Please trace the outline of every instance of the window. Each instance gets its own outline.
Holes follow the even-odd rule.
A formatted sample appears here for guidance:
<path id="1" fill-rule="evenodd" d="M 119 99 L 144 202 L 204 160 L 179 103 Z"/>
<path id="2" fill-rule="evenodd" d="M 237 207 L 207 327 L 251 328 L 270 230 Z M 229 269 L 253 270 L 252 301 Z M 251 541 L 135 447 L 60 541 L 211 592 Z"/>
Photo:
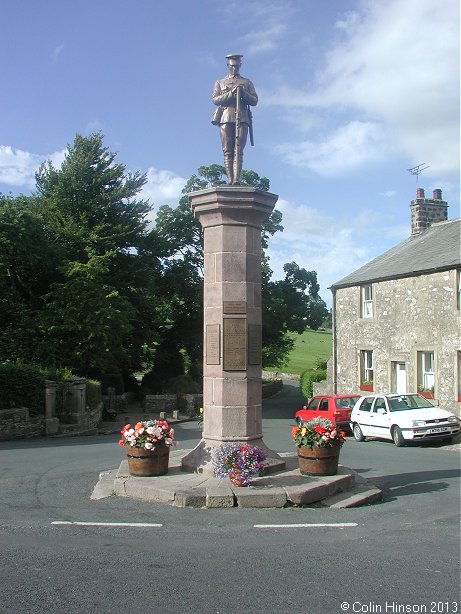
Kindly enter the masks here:
<path id="1" fill-rule="evenodd" d="M 321 411 L 327 411 L 328 409 L 328 400 L 329 399 L 325 398 L 321 400 L 320 404 L 318 409 Z"/>
<path id="2" fill-rule="evenodd" d="M 367 285 L 362 287 L 361 288 L 361 312 L 362 318 L 369 318 L 373 316 L 373 302 L 372 285 Z"/>
<path id="3" fill-rule="evenodd" d="M 360 406 L 360 411 L 366 412 L 370 412 L 372 406 L 374 401 L 374 397 L 367 397 L 369 398 L 365 398 L 365 399 Z"/>
<path id="4" fill-rule="evenodd" d="M 421 392 L 434 392 L 435 381 L 434 360 L 434 353 L 430 351 L 422 351 L 418 353 L 418 390 Z"/>
<path id="5" fill-rule="evenodd" d="M 320 399 L 318 398 L 313 398 L 309 404 L 308 403 L 307 409 L 313 410 L 317 409 Z"/>
<path id="6" fill-rule="evenodd" d="M 370 350 L 361 350 L 361 383 L 372 383 L 374 379 L 373 362 L 373 352 Z"/>

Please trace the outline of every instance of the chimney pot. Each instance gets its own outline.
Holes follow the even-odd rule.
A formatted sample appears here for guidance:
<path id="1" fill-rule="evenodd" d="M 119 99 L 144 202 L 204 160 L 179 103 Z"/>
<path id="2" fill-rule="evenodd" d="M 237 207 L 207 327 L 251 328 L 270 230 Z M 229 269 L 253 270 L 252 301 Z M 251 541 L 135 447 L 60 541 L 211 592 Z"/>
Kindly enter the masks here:
<path id="1" fill-rule="evenodd" d="M 424 188 L 417 188 L 416 193 L 416 198 L 420 199 L 420 198 L 424 199 L 425 197 L 425 195 Z"/>
<path id="2" fill-rule="evenodd" d="M 433 199 L 436 200 L 442 200 L 442 193 L 441 189 L 434 189 L 433 192 Z"/>

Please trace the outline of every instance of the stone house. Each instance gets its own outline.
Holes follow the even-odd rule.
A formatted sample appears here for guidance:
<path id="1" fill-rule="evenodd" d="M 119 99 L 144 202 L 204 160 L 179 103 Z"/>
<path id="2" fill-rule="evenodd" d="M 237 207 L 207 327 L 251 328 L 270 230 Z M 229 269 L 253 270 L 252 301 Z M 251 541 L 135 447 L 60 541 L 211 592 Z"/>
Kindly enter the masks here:
<path id="1" fill-rule="evenodd" d="M 330 366 L 328 386 L 332 392 L 340 393 L 361 391 L 388 392 L 419 392 L 460 416 L 461 404 L 461 341 L 460 337 L 461 315 L 461 218 L 447 220 L 447 202 L 442 200 L 441 190 L 434 190 L 432 199 L 425 197 L 423 189 L 419 188 L 415 199 L 411 201 L 411 236 L 383 254 L 331 286 L 333 297 L 333 355 Z"/>

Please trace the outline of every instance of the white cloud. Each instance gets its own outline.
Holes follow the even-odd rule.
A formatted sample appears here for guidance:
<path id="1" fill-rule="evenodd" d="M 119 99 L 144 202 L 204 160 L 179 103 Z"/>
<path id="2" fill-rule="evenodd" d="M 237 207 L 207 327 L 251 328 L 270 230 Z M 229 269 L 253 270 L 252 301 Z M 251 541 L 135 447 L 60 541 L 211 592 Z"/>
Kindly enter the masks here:
<path id="1" fill-rule="evenodd" d="M 281 145 L 277 147 L 277 151 L 289 162 L 293 165 L 310 169 L 323 176 L 334 176 L 341 175 L 363 166 L 370 161 L 375 161 L 381 158 L 386 147 L 384 135 L 380 125 L 369 122 L 363 122 L 353 121 L 324 136 L 319 136 L 316 141 L 312 140 L 306 140 L 301 142 Z"/>
<path id="2" fill-rule="evenodd" d="M 181 196 L 181 192 L 185 185 L 187 180 L 168 170 L 160 170 L 150 166 L 147 171 L 147 180 L 139 195 L 142 198 L 150 201 L 151 205 L 157 209 L 159 205 L 168 204 L 172 205 L 177 204 Z"/>
<path id="3" fill-rule="evenodd" d="M 381 124 L 387 140 L 382 139 L 383 154 L 391 152 L 386 141 L 414 165 L 426 160 L 434 173 L 447 173 L 459 171 L 459 8 L 457 0 L 384 0 L 380 2 L 363 0 L 360 11 L 348 14 L 336 24 L 337 37 L 327 53 L 310 90 L 285 87 L 271 97 L 272 104 L 282 104 L 289 109 L 327 110 L 331 133 L 321 137 L 330 145 L 336 135 L 348 127 L 343 125 L 345 112 L 363 124 Z M 309 140 L 307 148 L 299 145 L 307 165 L 316 159 L 312 149 L 319 136 Z M 299 158 L 291 157 L 291 163 L 299 163 Z M 356 158 L 355 163 L 367 161 L 364 155 L 361 161 Z M 340 165 L 336 165 L 339 171 L 346 170 Z M 330 111 L 340 114 L 335 117 Z"/>
<path id="4" fill-rule="evenodd" d="M 283 233 L 278 233 L 269 239 L 270 266 L 274 273 L 274 279 L 284 278 L 283 265 L 287 262 L 294 261 L 303 268 L 316 271 L 320 287 L 320 294 L 327 304 L 331 305 L 331 294 L 328 287 L 383 252 L 383 240 L 389 241 L 393 246 L 409 235 L 409 226 L 391 226 L 387 220 L 385 212 L 368 209 L 361 210 L 354 218 L 328 215 L 318 209 L 304 204 L 295 206 L 284 200 L 279 200 L 276 207 L 284 213 L 282 224 L 284 228 Z"/>
<path id="5" fill-rule="evenodd" d="M 0 145 L 0 183 L 10 186 L 32 190 L 35 186 L 35 173 L 40 165 L 43 161 L 50 160 L 55 168 L 59 168 L 64 158 L 66 150 L 57 151 L 49 155 L 41 155 L 28 152 L 19 149 L 15 149 L 10 146 Z"/>
<path id="6" fill-rule="evenodd" d="M 278 48 L 287 30 L 289 16 L 293 14 L 293 7 L 291 2 L 275 0 L 271 2 L 269 1 L 251 0 L 246 2 L 244 8 L 245 22 L 248 32 L 237 38 L 237 44 L 242 46 L 246 55 L 253 56 L 271 51 Z M 238 18 L 241 22 L 242 12 L 242 6 L 240 2 L 228 2 L 223 10 L 229 19 L 233 19 Z"/>

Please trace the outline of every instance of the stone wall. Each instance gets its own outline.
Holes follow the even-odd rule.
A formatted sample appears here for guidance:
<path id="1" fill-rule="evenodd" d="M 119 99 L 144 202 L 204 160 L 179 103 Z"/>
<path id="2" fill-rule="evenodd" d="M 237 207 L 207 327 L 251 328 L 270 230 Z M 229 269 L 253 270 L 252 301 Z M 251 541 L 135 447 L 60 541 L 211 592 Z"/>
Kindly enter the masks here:
<path id="1" fill-rule="evenodd" d="M 179 395 L 146 395 L 144 403 L 144 411 L 146 415 L 155 414 L 162 412 L 171 413 L 176 410 L 178 410 L 180 414 L 190 416 L 192 417 L 196 415 L 197 411 L 203 404 L 203 395 L 199 394 L 183 394 Z"/>
<path id="2" fill-rule="evenodd" d="M 413 277 L 373 283 L 373 317 L 362 318 L 360 312 L 360 287 L 340 288 L 336 293 L 335 321 L 336 327 L 334 358 L 336 369 L 336 389 L 338 393 L 360 392 L 360 350 L 373 350 L 374 376 L 374 392 L 393 392 L 392 362 L 406 363 L 407 392 L 417 392 L 417 352 L 433 351 L 435 361 L 435 402 L 459 415 L 461 406 L 458 400 L 457 352 L 461 350 L 460 328 L 461 322 L 460 312 L 457 308 L 456 289 L 456 270 Z"/>
<path id="3" fill-rule="evenodd" d="M 41 436 L 45 434 L 45 420 L 44 416 L 38 416 L 30 417 L 28 408 L 13 408 L 9 409 L 0 410 L 0 440 L 26 439 Z"/>
<path id="4" fill-rule="evenodd" d="M 97 432 L 97 427 L 102 418 L 103 404 L 91 410 L 86 406 L 86 381 L 80 378 L 65 381 L 62 391 L 63 399 L 57 403 L 57 387 L 56 382 L 47 380 L 44 387 L 45 405 L 45 414 L 41 416 L 30 416 L 28 408 L 16 408 L 0 410 L 0 440 L 22 439 L 43 436 L 92 434 Z"/>

